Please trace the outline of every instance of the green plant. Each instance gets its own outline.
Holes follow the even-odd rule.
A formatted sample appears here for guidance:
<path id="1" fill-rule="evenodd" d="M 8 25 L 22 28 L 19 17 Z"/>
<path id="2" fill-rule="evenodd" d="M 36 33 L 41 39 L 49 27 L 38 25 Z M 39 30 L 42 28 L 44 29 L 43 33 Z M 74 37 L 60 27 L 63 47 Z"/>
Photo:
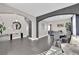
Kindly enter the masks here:
<path id="1" fill-rule="evenodd" d="M 70 22 L 67 22 L 65 25 L 67 31 L 71 31 L 72 30 L 72 26 Z"/>
<path id="2" fill-rule="evenodd" d="M 2 32 L 6 30 L 6 27 L 4 25 L 0 24 L 0 32 L 2 35 Z"/>

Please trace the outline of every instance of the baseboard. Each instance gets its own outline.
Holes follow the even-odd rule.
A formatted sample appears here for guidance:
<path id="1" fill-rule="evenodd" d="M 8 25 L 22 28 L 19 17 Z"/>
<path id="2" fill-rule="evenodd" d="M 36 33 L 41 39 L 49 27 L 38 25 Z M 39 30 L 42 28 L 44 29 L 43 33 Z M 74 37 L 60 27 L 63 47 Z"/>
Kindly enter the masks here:
<path id="1" fill-rule="evenodd" d="M 40 37 L 39 38 L 39 39 L 44 37 L 47 36 L 48 36 L 48 34 Z"/>
<path id="2" fill-rule="evenodd" d="M 30 40 L 38 40 L 40 38 L 35 38 L 29 37 Z"/>
<path id="3" fill-rule="evenodd" d="M 29 37 L 30 40 L 39 40 L 39 39 L 44 37 L 49 35 L 45 35 L 38 38 L 35 38 Z"/>

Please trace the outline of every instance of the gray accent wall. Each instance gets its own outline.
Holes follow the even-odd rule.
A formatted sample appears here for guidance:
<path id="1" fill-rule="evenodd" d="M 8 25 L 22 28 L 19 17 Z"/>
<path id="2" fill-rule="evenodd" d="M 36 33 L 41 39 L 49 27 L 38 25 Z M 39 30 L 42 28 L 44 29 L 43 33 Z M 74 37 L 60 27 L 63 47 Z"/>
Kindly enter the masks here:
<path id="1" fill-rule="evenodd" d="M 30 20 L 28 24 L 29 24 L 29 37 L 32 37 L 32 22 Z"/>
<path id="2" fill-rule="evenodd" d="M 40 22 L 36 21 L 36 35 L 37 39 L 39 36 L 38 33 L 39 35 L 38 29 L 39 31 L 39 23 Z"/>
<path id="3" fill-rule="evenodd" d="M 71 27 L 72 25 L 71 30 L 71 36 L 73 33 L 73 20 L 71 16 Z"/>
<path id="4" fill-rule="evenodd" d="M 79 35 L 79 15 L 76 15 L 76 35 Z"/>

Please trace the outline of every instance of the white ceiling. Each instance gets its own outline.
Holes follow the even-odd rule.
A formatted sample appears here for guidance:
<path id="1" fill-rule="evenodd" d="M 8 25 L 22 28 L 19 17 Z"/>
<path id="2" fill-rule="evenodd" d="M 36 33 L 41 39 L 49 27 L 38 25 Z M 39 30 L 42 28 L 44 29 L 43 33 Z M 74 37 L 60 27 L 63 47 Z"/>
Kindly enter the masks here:
<path id="1" fill-rule="evenodd" d="M 69 14 L 71 15 L 61 15 L 48 18 L 42 21 L 49 22 L 60 20 L 65 20 L 69 19 L 67 20 L 72 19 L 70 18 L 74 15 Z"/>
<path id="2" fill-rule="evenodd" d="M 37 16 L 38 16 L 51 12 L 62 8 L 67 7 L 76 3 L 5 3 L 12 7 L 16 8 L 24 12 L 36 17 Z"/>

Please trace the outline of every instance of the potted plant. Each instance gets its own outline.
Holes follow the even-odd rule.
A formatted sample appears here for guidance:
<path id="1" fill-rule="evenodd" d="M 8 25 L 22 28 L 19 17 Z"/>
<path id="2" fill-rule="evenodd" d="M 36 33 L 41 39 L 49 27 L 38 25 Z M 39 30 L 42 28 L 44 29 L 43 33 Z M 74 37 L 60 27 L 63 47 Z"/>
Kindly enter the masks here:
<path id="1" fill-rule="evenodd" d="M 4 25 L 0 24 L 0 32 L 2 35 L 2 32 L 6 30 L 6 27 Z"/>
<path id="2" fill-rule="evenodd" d="M 67 22 L 65 26 L 67 31 L 67 35 L 69 38 L 68 39 L 68 43 L 70 43 L 72 31 L 72 24 L 69 22 Z"/>
<path id="3" fill-rule="evenodd" d="M 70 22 L 67 22 L 65 26 L 67 31 L 70 31 L 71 33 L 71 29 L 72 27 Z"/>

